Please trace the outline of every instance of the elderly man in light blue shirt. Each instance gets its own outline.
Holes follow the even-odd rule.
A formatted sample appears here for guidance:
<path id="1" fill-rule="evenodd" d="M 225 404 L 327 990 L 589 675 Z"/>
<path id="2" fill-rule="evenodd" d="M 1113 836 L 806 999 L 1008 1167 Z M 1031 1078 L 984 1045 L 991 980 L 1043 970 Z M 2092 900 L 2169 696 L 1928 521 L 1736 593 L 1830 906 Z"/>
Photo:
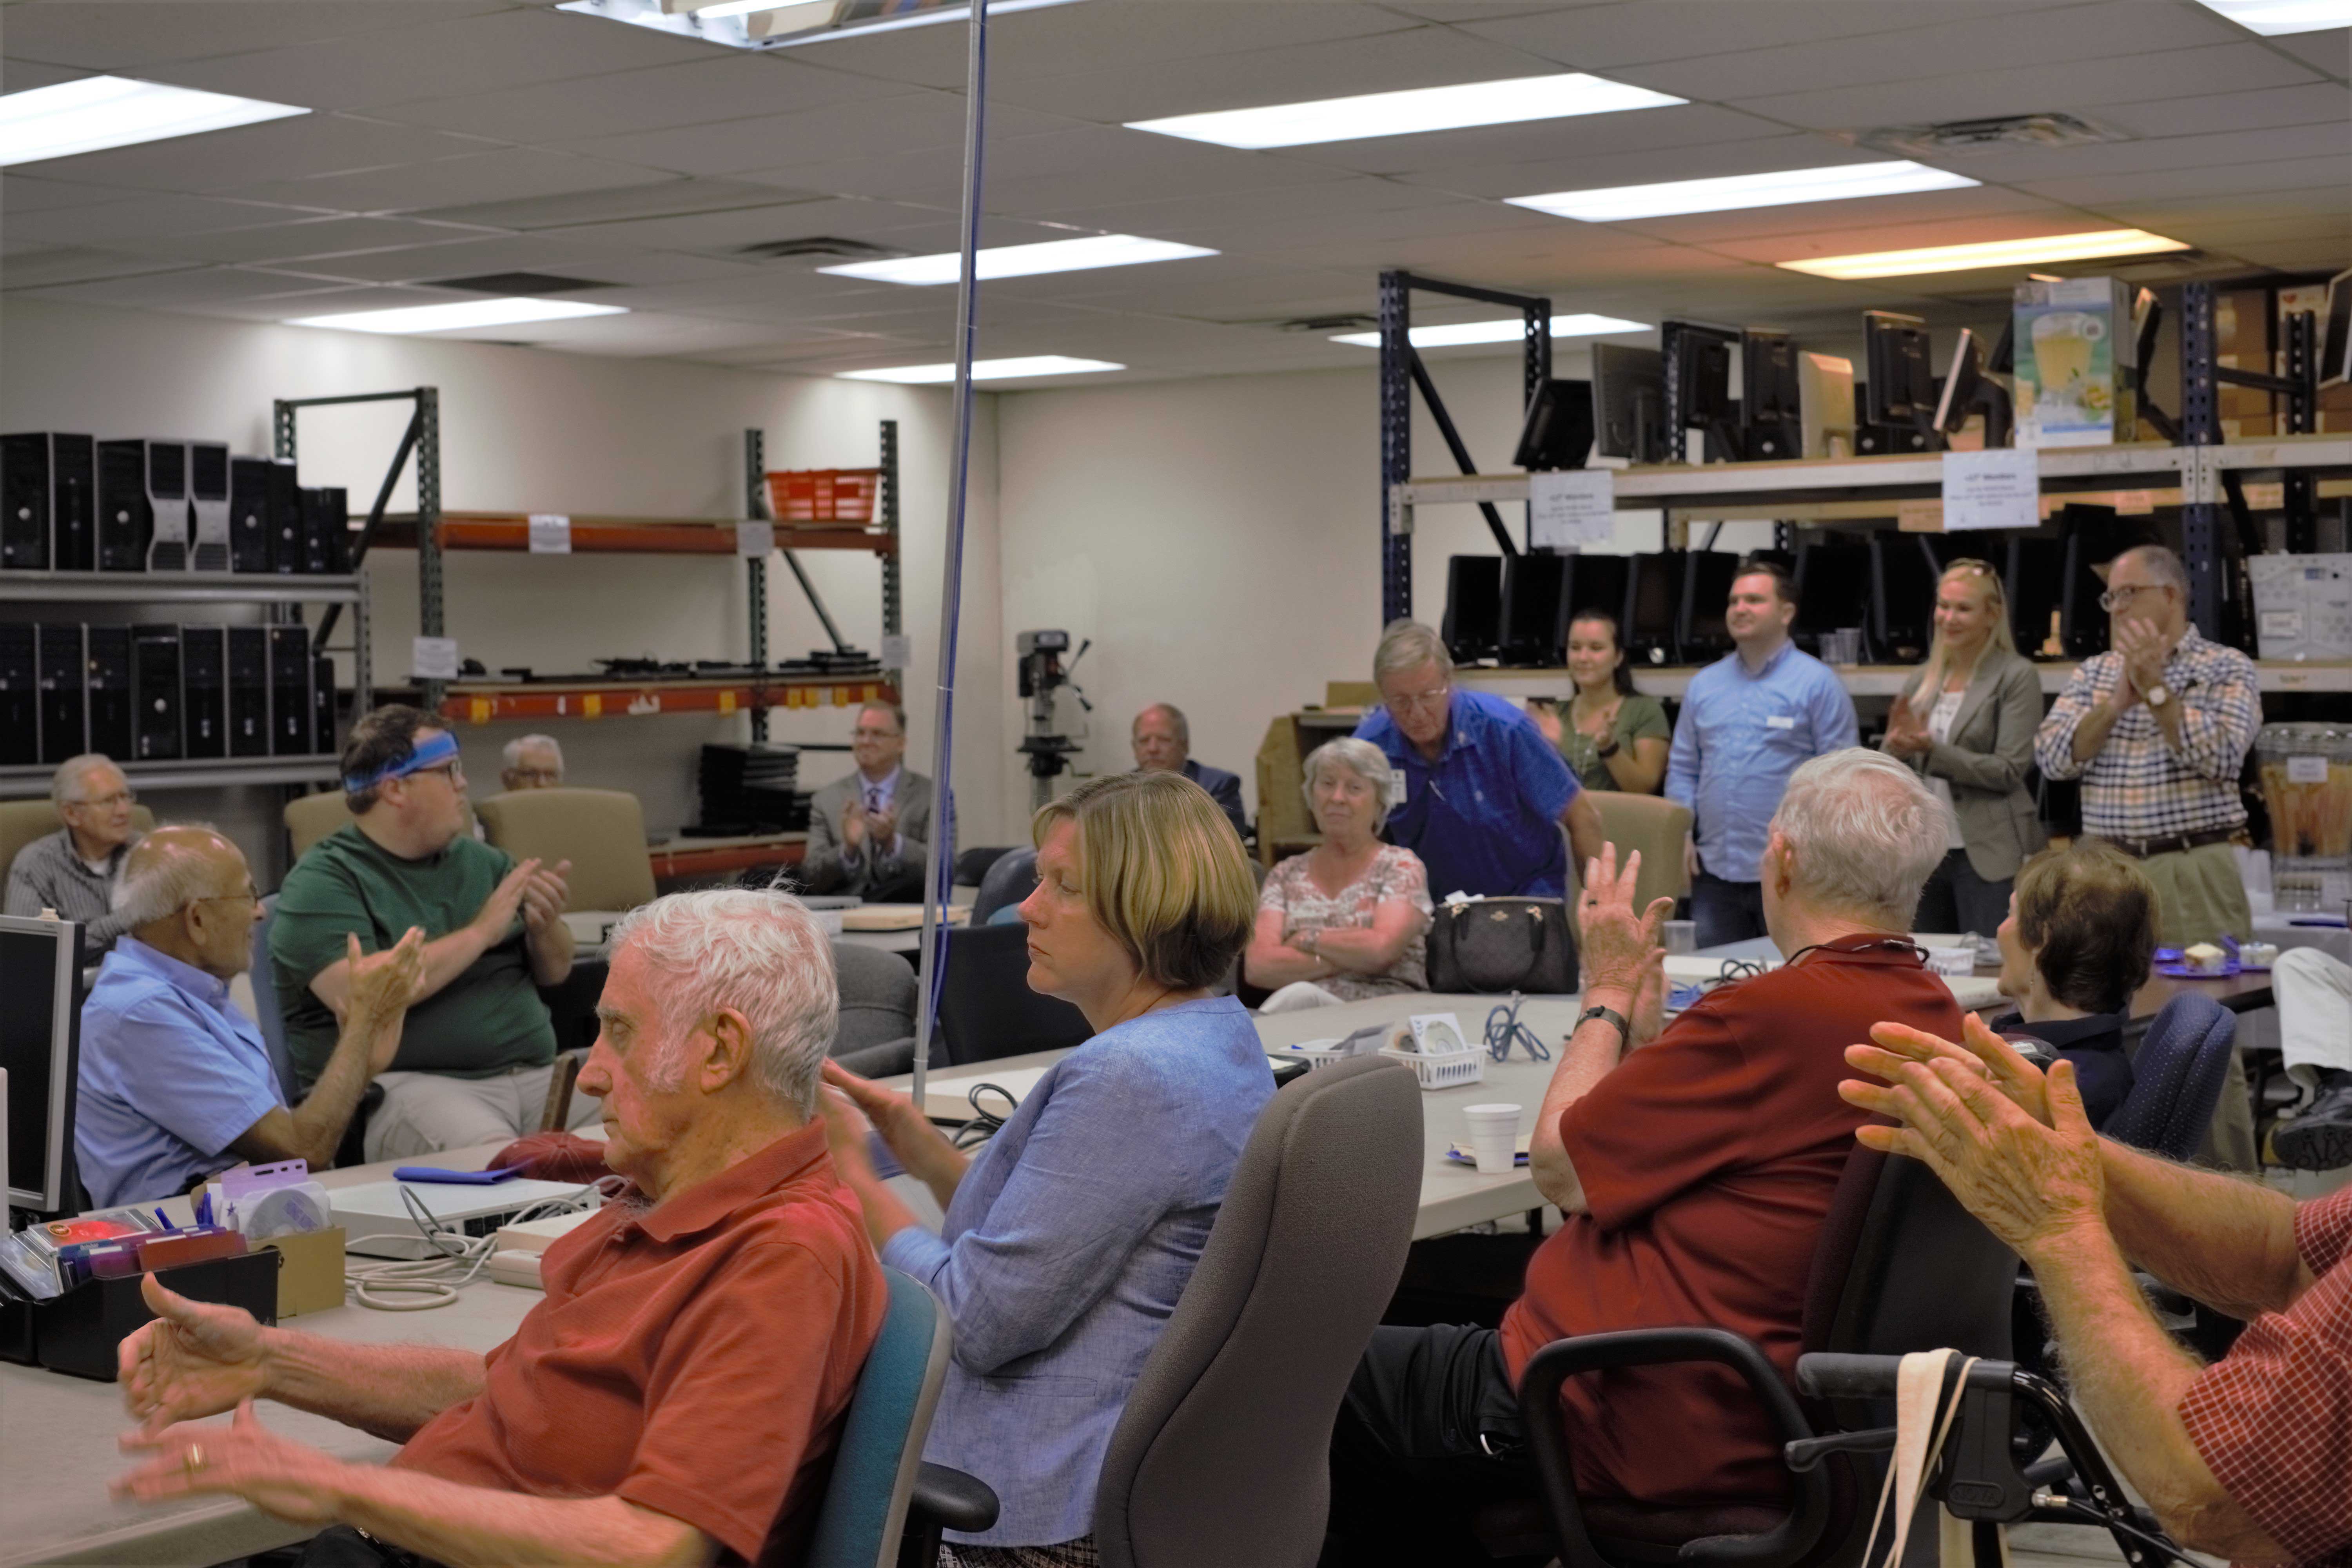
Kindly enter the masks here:
<path id="1" fill-rule="evenodd" d="M 114 908 L 131 927 L 102 964 L 83 1010 L 75 1147 L 81 1182 L 102 1207 L 173 1195 L 240 1160 L 306 1159 L 314 1169 L 329 1165 L 367 1083 L 393 1060 L 406 1007 L 423 976 L 422 932 L 412 929 L 396 946 L 363 959 L 352 941 L 353 984 L 332 1058 L 301 1107 L 288 1109 L 270 1055 L 255 1025 L 230 1005 L 227 983 L 248 966 L 260 910 L 244 856 L 232 842 L 209 828 L 179 826 L 151 833 L 126 858 Z"/>
<path id="2" fill-rule="evenodd" d="M 1692 910 L 1701 947 L 1766 936 L 1759 866 L 1769 826 L 1790 776 L 1806 760 L 1858 743 L 1858 722 L 1851 698 L 1830 668 L 1791 645 L 1788 633 L 1798 608 L 1793 581 L 1784 568 L 1768 561 L 1750 561 L 1733 583 L 1725 617 L 1737 650 L 1692 678 L 1675 729 L 1664 787 L 1666 796 L 1694 811 Z"/>

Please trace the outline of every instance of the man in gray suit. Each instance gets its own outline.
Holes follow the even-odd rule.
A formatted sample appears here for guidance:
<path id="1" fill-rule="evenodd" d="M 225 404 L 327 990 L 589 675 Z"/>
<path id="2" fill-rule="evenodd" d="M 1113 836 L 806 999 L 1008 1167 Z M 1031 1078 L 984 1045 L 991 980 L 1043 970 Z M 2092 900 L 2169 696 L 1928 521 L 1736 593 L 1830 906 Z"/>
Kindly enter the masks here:
<path id="1" fill-rule="evenodd" d="M 913 901 L 922 897 L 922 878 L 930 838 L 932 780 L 902 766 L 906 744 L 906 720 L 903 709 L 877 704 L 860 709 L 852 735 L 852 750 L 858 770 L 816 792 L 812 800 L 807 851 L 797 878 L 811 893 L 853 893 L 874 902 Z"/>
<path id="2" fill-rule="evenodd" d="M 1199 763 L 1189 756 L 1189 723 L 1184 714 L 1171 704 L 1160 701 L 1138 712 L 1131 729 L 1131 742 L 1138 771 L 1168 771 L 1180 773 L 1205 790 L 1246 841 L 1247 827 L 1241 793 L 1241 780 L 1236 774 Z"/>

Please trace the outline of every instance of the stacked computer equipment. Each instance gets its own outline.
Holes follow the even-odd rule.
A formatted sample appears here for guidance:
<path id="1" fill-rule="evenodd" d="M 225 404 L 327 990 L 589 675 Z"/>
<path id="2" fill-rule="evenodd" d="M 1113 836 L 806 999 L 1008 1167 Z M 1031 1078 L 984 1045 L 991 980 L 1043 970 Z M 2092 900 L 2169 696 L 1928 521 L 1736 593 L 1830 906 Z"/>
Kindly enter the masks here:
<path id="1" fill-rule="evenodd" d="M 706 743 L 701 750 L 698 773 L 701 829 L 706 833 L 745 833 L 804 830 L 808 823 L 808 797 L 798 791 L 798 748 L 752 742 L 749 743 Z"/>

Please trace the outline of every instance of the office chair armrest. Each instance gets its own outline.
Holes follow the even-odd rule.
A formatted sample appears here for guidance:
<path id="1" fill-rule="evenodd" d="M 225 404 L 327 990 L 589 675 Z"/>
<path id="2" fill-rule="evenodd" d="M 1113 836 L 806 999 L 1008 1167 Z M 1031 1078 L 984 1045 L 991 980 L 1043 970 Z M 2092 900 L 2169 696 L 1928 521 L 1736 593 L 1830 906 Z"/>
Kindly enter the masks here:
<path id="1" fill-rule="evenodd" d="M 1757 1345 L 1741 1336 L 1718 1329 L 1693 1327 L 1621 1331 L 1556 1341 L 1541 1349 L 1529 1362 L 1521 1381 L 1518 1399 L 1540 1486 L 1551 1511 L 1564 1568 L 1612 1568 L 1591 1542 L 1574 1489 L 1571 1447 L 1559 1402 L 1559 1390 L 1569 1377 L 1596 1371 L 1673 1363 L 1713 1363 L 1729 1367 L 1746 1382 L 1776 1432 L 1776 1447 L 1813 1436 L 1806 1418 L 1778 1371 Z M 1793 1474 L 1794 1504 L 1780 1523 L 1759 1534 L 1708 1536 L 1683 1544 L 1678 1554 L 1685 1561 L 1733 1564 L 1742 1568 L 1789 1568 L 1815 1546 L 1827 1525 L 1832 1496 L 1827 1474 L 1818 1467 Z"/>
<path id="2" fill-rule="evenodd" d="M 999 1499 L 984 1482 L 962 1471 L 926 1462 L 920 1465 L 910 1500 L 910 1513 L 922 1516 L 938 1528 L 972 1533 L 987 1530 L 998 1520 Z"/>

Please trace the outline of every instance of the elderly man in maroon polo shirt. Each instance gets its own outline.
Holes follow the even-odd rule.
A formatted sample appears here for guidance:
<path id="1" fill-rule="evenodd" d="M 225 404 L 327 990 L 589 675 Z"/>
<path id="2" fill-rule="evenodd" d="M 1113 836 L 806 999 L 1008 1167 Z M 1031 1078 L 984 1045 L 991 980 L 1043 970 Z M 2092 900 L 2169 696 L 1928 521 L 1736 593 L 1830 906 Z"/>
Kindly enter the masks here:
<path id="1" fill-rule="evenodd" d="M 139 1499 L 229 1491 L 296 1523 L 335 1526 L 311 1543 L 310 1563 L 709 1563 L 723 1550 L 738 1561 L 796 1561 L 856 1378 L 884 1318 L 887 1289 L 855 1200 L 836 1181 L 814 1100 L 836 1016 L 836 990 L 827 941 L 797 901 L 772 893 L 730 890 L 672 895 L 634 912 L 616 929 L 598 1040 L 579 1083 L 603 1100 L 606 1160 L 632 1186 L 545 1254 L 545 1298 L 488 1356 L 441 1347 L 372 1345 L 260 1327 L 240 1309 L 193 1303 L 145 1280 L 157 1320 L 123 1342 L 120 1364 L 127 1405 L 144 1422 L 125 1445 L 152 1456 L 116 1484 Z M 250 1406 L 266 1396 L 404 1443 L 388 1467 L 348 1464 L 269 1433 Z M 227 1426 L 192 1419 L 234 1409 Z"/>
<path id="2" fill-rule="evenodd" d="M 1377 1329 L 1343 1405 L 1332 1439 L 1332 1530 L 1324 1566 L 1481 1561 L 1468 1520 L 1478 1505 L 1536 1491 L 1517 1408 L 1517 1379 L 1537 1351 L 1557 1338 L 1642 1327 L 1714 1325 L 1753 1338 L 1785 1376 L 1794 1377 L 1808 1266 L 1863 1113 L 1840 1100 L 1843 1048 L 1882 1019 L 1956 1030 L 1957 1003 L 1905 935 L 1922 887 L 1949 843 L 1946 809 L 1906 766 L 1876 752 L 1853 747 L 1811 760 L 1792 774 L 1761 856 L 1763 913 L 1785 966 L 1713 991 L 1664 1026 L 1658 928 L 1672 901 L 1631 907 L 1639 855 L 1620 872 L 1612 847 L 1593 864 L 1580 907 L 1585 1013 L 1562 1049 L 1531 1137 L 1530 1163 L 1538 1190 L 1563 1212 L 1563 1226 L 1538 1248 L 1499 1331 L 1459 1326 Z M 1787 1495 L 1787 1473 L 1752 1394 L 1725 1368 L 1689 1365 L 1611 1372 L 1571 1381 L 1564 1394 L 1580 1494 L 1677 1506 L 1776 1500 Z"/>

